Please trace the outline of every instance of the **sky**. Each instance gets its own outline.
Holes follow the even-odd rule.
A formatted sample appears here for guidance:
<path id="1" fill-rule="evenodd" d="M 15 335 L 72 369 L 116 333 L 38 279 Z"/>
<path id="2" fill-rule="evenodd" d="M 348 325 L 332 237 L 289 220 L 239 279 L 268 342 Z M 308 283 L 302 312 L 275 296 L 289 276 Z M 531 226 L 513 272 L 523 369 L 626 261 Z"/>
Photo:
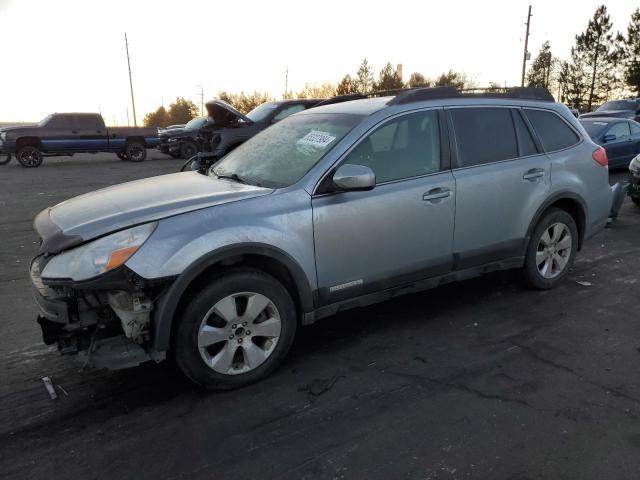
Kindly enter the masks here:
<path id="1" fill-rule="evenodd" d="M 279 99 L 285 89 L 285 71 L 289 71 L 289 89 L 295 92 L 308 83 L 338 82 L 346 73 L 355 74 L 362 59 L 367 58 L 377 72 L 387 63 L 402 64 L 405 80 L 416 70 L 431 78 L 450 69 L 466 72 L 480 87 L 494 81 L 512 86 L 520 84 L 527 7 L 533 5 L 529 49 L 534 57 L 544 40 L 550 40 L 554 55 L 567 58 L 576 34 L 583 31 L 601 0 L 545 0 L 421 1 L 327 0 L 322 1 L 236 0 L 0 0 L 0 121 L 37 121 L 52 112 L 76 111 L 101 112 L 108 124 L 127 125 L 127 108 L 133 126 L 124 36 L 128 36 L 138 123 L 149 112 L 181 95 L 199 104 L 202 85 L 205 101 L 215 97 L 218 91 L 267 91 Z M 615 29 L 625 31 L 633 10 L 640 4 L 635 0 L 610 0 L 606 3 Z"/>

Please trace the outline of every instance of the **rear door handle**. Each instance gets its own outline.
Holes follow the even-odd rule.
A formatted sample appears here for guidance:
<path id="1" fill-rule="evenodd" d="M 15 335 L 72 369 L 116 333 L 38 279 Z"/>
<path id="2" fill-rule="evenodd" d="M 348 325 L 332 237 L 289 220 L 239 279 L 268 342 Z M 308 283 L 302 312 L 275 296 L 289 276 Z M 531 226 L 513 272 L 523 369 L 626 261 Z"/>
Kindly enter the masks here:
<path id="1" fill-rule="evenodd" d="M 530 181 L 535 181 L 539 178 L 543 177 L 545 173 L 543 169 L 539 168 L 529 169 L 523 176 L 523 179 Z"/>
<path id="2" fill-rule="evenodd" d="M 423 201 L 427 201 L 432 203 L 436 203 L 440 200 L 450 197 L 452 193 L 450 189 L 438 187 L 431 190 L 422 195 Z"/>

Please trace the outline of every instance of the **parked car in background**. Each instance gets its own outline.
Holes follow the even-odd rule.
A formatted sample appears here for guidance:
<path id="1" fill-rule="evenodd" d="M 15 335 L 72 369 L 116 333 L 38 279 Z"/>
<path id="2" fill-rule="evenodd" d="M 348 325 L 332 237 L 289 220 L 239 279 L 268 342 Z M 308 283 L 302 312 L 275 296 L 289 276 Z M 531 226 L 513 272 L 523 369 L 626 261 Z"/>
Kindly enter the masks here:
<path id="1" fill-rule="evenodd" d="M 207 117 L 196 117 L 183 126 L 172 126 L 175 128 L 169 128 L 159 131 L 159 139 L 158 148 L 162 153 L 170 155 L 174 158 L 189 158 L 201 150 L 199 143 L 199 134 L 200 130 L 207 122 Z"/>
<path id="2" fill-rule="evenodd" d="M 608 156 L 610 168 L 626 168 L 633 157 L 640 153 L 640 123 L 630 120 L 617 118 L 601 117 L 580 117 L 580 122 L 594 142 L 604 147 Z"/>
<path id="3" fill-rule="evenodd" d="M 637 99 L 627 99 L 608 101 L 594 111 L 580 115 L 580 118 L 609 117 L 613 117 L 629 119 L 637 121 L 640 121 L 640 99 L 636 98 Z"/>
<path id="4" fill-rule="evenodd" d="M 591 141 L 566 107 L 555 102 L 546 90 L 516 89 L 484 95 L 461 93 L 450 87 L 408 90 L 395 96 L 338 103 L 301 111 L 267 128 L 222 158 L 206 175 L 190 172 L 155 177 L 106 188 L 43 210 L 34 221 L 42 243 L 30 266 L 45 344 L 57 343 L 61 353 L 80 354 L 85 363 L 119 369 L 151 360 L 161 361 L 170 350 L 185 375 L 204 387 L 225 389 L 245 385 L 269 374 L 282 362 L 293 341 L 297 327 L 345 310 L 498 270 L 519 268 L 531 287 L 548 290 L 563 280 L 584 242 L 605 227 L 616 188 L 610 187 L 606 151 Z M 211 112 L 217 125 L 227 117 L 236 117 L 240 131 L 249 120 L 215 103 Z M 265 106 L 265 117 L 276 107 Z"/>
<path id="5" fill-rule="evenodd" d="M 138 162 L 145 161 L 147 154 L 146 149 L 155 147 L 158 141 L 157 128 L 123 127 L 106 127 L 102 116 L 97 113 L 55 113 L 48 116 L 36 125 L 9 127 L 3 128 L 0 132 L 0 153 L 14 154 L 22 166 L 31 168 L 41 166 L 44 156 L 70 156 L 76 153 L 88 153 L 109 152 L 116 153 L 120 159 Z"/>
<path id="6" fill-rule="evenodd" d="M 640 207 L 640 154 L 633 158 L 629 165 L 630 176 L 630 180 L 627 192 L 634 204 Z"/>

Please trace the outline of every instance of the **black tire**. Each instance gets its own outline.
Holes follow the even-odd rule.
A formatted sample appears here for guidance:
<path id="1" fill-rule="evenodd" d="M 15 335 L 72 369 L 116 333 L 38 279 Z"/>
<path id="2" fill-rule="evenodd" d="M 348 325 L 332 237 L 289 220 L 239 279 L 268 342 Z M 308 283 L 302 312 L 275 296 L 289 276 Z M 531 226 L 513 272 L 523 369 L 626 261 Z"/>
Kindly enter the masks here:
<path id="1" fill-rule="evenodd" d="M 198 145 L 194 142 L 183 142 L 180 147 L 180 156 L 184 159 L 188 159 L 192 157 L 198 153 Z"/>
<path id="2" fill-rule="evenodd" d="M 33 146 L 26 146 L 19 148 L 16 154 L 16 157 L 18 161 L 23 167 L 28 168 L 34 168 L 38 167 L 42 164 L 43 160 L 43 154 L 37 147 Z"/>
<path id="3" fill-rule="evenodd" d="M 258 270 L 242 268 L 208 278 L 206 286 L 192 294 L 175 330 L 174 354 L 176 362 L 185 375 L 200 386 L 212 390 L 225 390 L 241 387 L 257 381 L 271 374 L 283 361 L 293 342 L 297 324 L 295 307 L 289 294 L 282 284 L 270 275 Z M 207 315 L 218 302 L 240 292 L 253 292 L 266 297 L 275 307 L 280 317 L 280 333 L 271 353 L 260 365 L 244 373 L 226 374 L 218 372 L 206 364 L 198 344 L 198 335 L 202 324 Z M 245 364 L 245 350 L 231 342 L 238 342 L 238 338 L 226 339 L 219 343 L 213 344 L 213 348 L 222 344 L 219 352 L 228 347 L 235 349 L 234 359 L 241 357 Z M 244 337 L 246 346 L 251 342 L 255 347 L 254 339 L 260 340 L 259 335 L 252 338 Z M 221 317 L 212 316 L 216 321 L 220 321 Z M 259 315 L 266 315 L 266 309 Z M 236 303 L 236 312 L 240 311 Z M 255 327 L 259 323 L 252 323 Z"/>
<path id="4" fill-rule="evenodd" d="M 142 162 L 146 159 L 147 155 L 147 151 L 145 146 L 143 143 L 136 141 L 129 141 L 125 148 L 125 153 L 129 161 L 136 162 Z"/>
<path id="5" fill-rule="evenodd" d="M 631 196 L 631 199 L 634 204 L 639 207 L 640 207 L 640 197 L 638 196 Z"/>
<path id="6" fill-rule="evenodd" d="M 533 288 L 543 290 L 555 287 L 566 275 L 573 265 L 578 247 L 579 234 L 575 221 L 571 215 L 562 209 L 552 208 L 545 213 L 539 221 L 534 229 L 526 252 L 525 263 L 523 267 L 523 276 L 526 283 Z M 544 255 L 547 248 L 539 249 L 543 247 L 542 236 L 555 224 L 564 225 L 570 234 L 570 239 L 571 249 L 566 256 L 566 263 L 557 273 L 553 278 L 545 278 L 539 269 L 539 265 L 536 260 L 538 254 Z M 556 253 L 555 244 L 552 251 L 545 253 L 553 257 L 552 253 Z M 551 260 L 552 269 L 557 264 Z M 557 243 L 564 237 L 560 237 L 556 243 Z M 543 263 L 539 263 L 544 267 Z"/>
<path id="7" fill-rule="evenodd" d="M 128 161 L 129 159 L 126 153 L 122 152 L 115 153 L 119 159 L 124 161 Z"/>
<path id="8" fill-rule="evenodd" d="M 5 158 L 1 160 L 0 161 L 0 165 L 4 165 L 9 163 L 10 162 L 12 158 L 11 154 L 7 154 Z"/>

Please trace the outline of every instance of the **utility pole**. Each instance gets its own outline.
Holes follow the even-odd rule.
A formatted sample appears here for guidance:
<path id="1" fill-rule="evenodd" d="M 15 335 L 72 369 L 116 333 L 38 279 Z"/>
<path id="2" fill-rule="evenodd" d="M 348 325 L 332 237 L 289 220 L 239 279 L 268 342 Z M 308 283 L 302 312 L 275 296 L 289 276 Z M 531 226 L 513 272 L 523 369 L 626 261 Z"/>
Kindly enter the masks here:
<path id="1" fill-rule="evenodd" d="M 285 82 L 285 89 L 284 98 L 287 98 L 288 90 L 288 66 L 286 67 Z"/>
<path id="2" fill-rule="evenodd" d="M 198 86 L 201 90 L 202 91 L 198 94 L 201 98 L 201 111 L 200 109 L 201 116 L 204 116 L 204 103 L 203 98 L 204 100 L 204 95 L 203 86 L 199 85 L 196 85 L 197 88 Z"/>
<path id="3" fill-rule="evenodd" d="M 523 60 L 522 69 L 521 86 L 524 87 L 525 78 L 526 64 L 527 60 L 529 59 L 530 55 L 528 51 L 528 44 L 530 25 L 530 20 L 532 15 L 531 13 L 532 7 L 530 3 L 528 10 L 527 20 L 526 25 L 526 32 L 524 48 Z"/>
<path id="4" fill-rule="evenodd" d="M 134 93 L 133 89 L 131 72 L 130 61 L 128 46 L 127 34 L 125 32 L 125 44 L 127 57 L 128 69 L 130 85 L 131 96 L 134 126 L 137 127 L 137 121 L 135 108 Z"/>
<path id="5" fill-rule="evenodd" d="M 129 128 L 130 124 L 130 120 L 128 107 L 126 109 L 127 121 L 127 125 Z"/>

